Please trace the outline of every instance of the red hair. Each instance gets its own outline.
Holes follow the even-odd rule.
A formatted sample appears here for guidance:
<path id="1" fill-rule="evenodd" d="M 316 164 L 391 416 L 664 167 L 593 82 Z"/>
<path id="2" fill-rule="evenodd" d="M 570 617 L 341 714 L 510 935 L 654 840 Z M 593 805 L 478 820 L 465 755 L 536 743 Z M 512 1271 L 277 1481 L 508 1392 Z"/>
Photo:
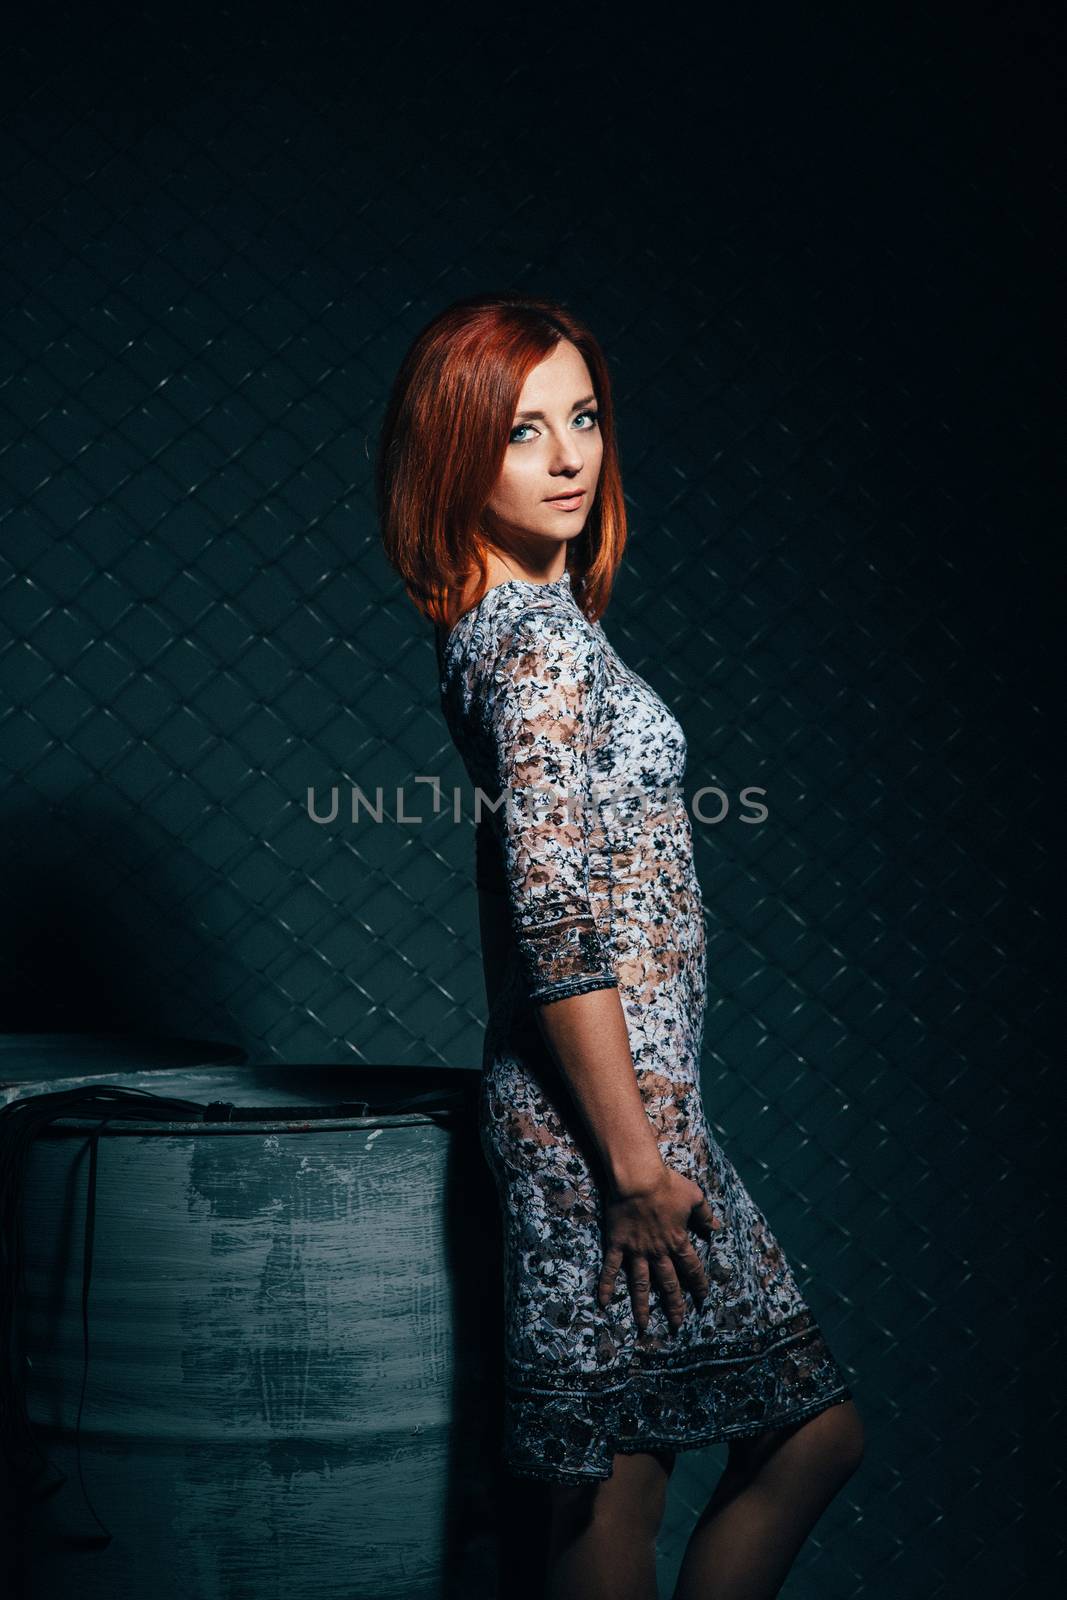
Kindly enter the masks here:
<path id="1" fill-rule="evenodd" d="M 596 397 L 603 452 L 597 490 L 583 530 L 567 550 L 576 601 L 591 622 L 605 611 L 627 536 L 608 367 L 599 345 L 587 328 L 561 305 L 515 292 L 481 294 L 452 303 L 421 330 L 404 357 L 390 393 L 377 452 L 375 476 L 378 522 L 387 558 L 401 576 L 410 599 L 426 617 L 451 629 L 474 574 L 478 575 L 471 605 L 486 593 L 486 551 L 492 547 L 479 521 L 501 472 L 515 412 L 526 376 L 565 338 L 575 345 L 588 365 Z"/>

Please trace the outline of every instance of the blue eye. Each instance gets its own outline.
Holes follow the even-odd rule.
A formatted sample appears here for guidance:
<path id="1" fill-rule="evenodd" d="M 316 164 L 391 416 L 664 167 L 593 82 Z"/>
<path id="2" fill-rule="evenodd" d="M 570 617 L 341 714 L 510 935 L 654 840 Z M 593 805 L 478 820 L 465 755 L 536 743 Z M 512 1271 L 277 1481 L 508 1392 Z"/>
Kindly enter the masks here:
<path id="1" fill-rule="evenodd" d="M 581 417 L 587 417 L 591 419 L 591 427 L 584 428 L 578 431 L 589 431 L 597 426 L 598 411 L 590 409 L 576 414 L 576 420 Z M 509 438 L 509 443 L 521 443 L 526 441 L 515 437 L 518 433 L 529 429 L 531 424 L 517 424 L 511 431 Z"/>

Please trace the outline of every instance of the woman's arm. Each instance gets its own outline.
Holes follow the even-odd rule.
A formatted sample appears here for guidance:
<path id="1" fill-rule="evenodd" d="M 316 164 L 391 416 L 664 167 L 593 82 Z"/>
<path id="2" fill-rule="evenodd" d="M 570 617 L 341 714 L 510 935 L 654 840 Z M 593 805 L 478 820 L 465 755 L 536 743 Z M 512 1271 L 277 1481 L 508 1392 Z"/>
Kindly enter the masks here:
<path id="1" fill-rule="evenodd" d="M 626 1024 L 618 989 L 606 987 L 574 995 L 538 1007 L 537 1014 L 542 1030 L 595 1142 L 610 1189 L 617 1195 L 635 1194 L 653 1188 L 663 1170 L 662 1158 L 642 1100 L 632 1060 Z"/>
<path id="2" fill-rule="evenodd" d="M 670 1328 L 677 1331 L 687 1315 L 683 1282 L 699 1307 L 708 1292 L 708 1279 L 688 1235 L 691 1229 L 707 1238 L 718 1225 L 698 1184 L 664 1164 L 643 1105 L 630 1053 L 625 1020 L 617 988 L 601 988 L 540 1006 L 538 1018 L 597 1145 L 605 1172 L 603 1231 L 604 1258 L 597 1289 L 597 1302 L 603 1309 L 613 1296 L 619 1271 L 625 1269 L 636 1323 L 642 1333 L 650 1322 L 650 1293 L 654 1282 Z"/>
<path id="3" fill-rule="evenodd" d="M 552 1054 L 589 1129 L 610 1188 L 617 1194 L 633 1193 L 651 1186 L 658 1176 L 663 1163 L 637 1085 L 618 988 L 603 987 L 537 1007 L 537 1017 Z M 482 888 L 477 895 L 487 1003 L 491 1012 L 502 986 L 511 931 L 507 896 Z"/>

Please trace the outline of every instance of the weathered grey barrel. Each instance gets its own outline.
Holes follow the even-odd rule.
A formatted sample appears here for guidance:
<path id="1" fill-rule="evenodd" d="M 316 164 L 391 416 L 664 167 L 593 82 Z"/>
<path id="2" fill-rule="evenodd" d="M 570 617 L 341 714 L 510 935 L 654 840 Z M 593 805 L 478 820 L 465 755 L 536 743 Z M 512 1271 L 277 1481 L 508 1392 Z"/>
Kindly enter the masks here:
<path id="1" fill-rule="evenodd" d="M 209 1066 L 113 1071 L 105 1081 L 117 1089 L 211 1106 L 207 1116 L 139 1101 L 102 1127 L 99 1107 L 54 1119 L 33 1138 L 21 1187 L 26 1272 L 19 1314 L 27 1412 L 42 1450 L 66 1480 L 56 1494 L 29 1500 L 22 1513 L 24 1583 L 33 1600 L 171 1600 L 280 1600 L 491 1596 L 494 1586 L 495 1371 L 500 1289 L 493 1272 L 495 1197 L 476 1141 L 477 1072 L 437 1069 Z M 86 1371 L 82 1306 L 90 1159 L 96 1137 Z M 3 1093 L 22 1102 L 91 1086 L 71 1077 L 13 1085 Z"/>

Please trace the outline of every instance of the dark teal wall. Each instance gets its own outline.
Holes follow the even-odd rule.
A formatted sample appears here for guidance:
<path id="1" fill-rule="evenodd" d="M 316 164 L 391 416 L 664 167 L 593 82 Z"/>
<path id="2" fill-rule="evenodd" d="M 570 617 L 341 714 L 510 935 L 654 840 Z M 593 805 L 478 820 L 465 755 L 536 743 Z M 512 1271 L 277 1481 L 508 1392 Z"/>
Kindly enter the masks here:
<path id="1" fill-rule="evenodd" d="M 765 787 L 767 823 L 693 824 L 711 941 L 704 1094 L 715 1130 L 769 1214 L 852 1378 L 869 1434 L 868 1460 L 800 1557 L 789 1595 L 1013 1594 L 1020 1579 L 1026 1309 L 1044 1298 L 1053 1118 L 1048 798 L 1053 548 L 1048 450 L 1055 66 L 1051 22 L 1029 4 L 991 17 L 803 7 L 622 25 L 617 10 L 388 13 L 239 4 L 211 17 L 205 8 L 37 6 L 9 22 L 4 87 L 0 585 L 5 937 L 0 1016 L 5 1028 L 141 1027 L 236 1041 L 258 1060 L 477 1063 L 482 999 L 469 827 L 311 823 L 307 787 L 403 785 L 419 811 L 418 773 L 465 785 L 437 708 L 432 639 L 377 550 L 369 465 L 388 384 L 413 333 L 450 298 L 505 284 L 565 298 L 598 331 L 613 364 L 632 540 L 604 628 L 686 726 L 692 786 Z M 663 1546 L 669 1569 L 707 1479 L 707 1460 L 680 1465 Z"/>

